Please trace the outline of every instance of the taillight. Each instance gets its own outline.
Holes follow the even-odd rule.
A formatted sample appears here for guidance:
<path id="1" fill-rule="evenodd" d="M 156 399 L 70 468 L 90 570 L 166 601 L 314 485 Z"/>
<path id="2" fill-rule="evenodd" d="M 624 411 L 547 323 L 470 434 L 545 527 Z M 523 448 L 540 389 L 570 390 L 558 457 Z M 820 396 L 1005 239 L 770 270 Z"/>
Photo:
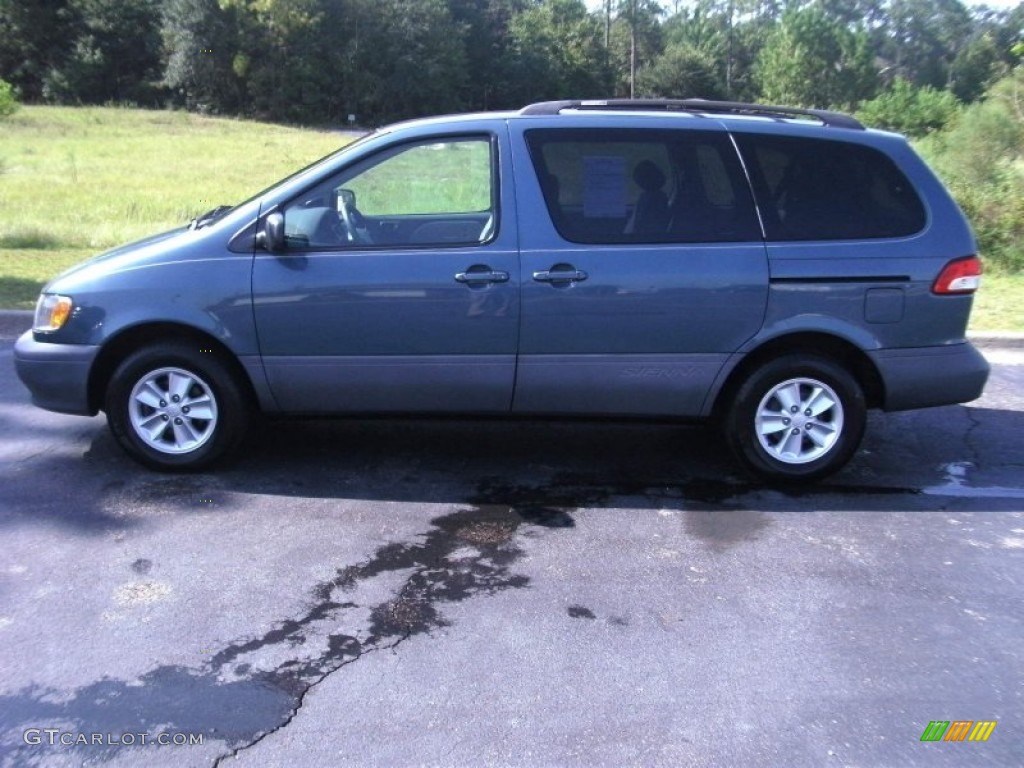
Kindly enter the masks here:
<path id="1" fill-rule="evenodd" d="M 969 294 L 975 292 L 980 285 L 983 269 L 981 261 L 977 256 L 972 256 L 953 261 L 946 265 L 935 281 L 932 288 L 933 293 L 942 295 Z"/>

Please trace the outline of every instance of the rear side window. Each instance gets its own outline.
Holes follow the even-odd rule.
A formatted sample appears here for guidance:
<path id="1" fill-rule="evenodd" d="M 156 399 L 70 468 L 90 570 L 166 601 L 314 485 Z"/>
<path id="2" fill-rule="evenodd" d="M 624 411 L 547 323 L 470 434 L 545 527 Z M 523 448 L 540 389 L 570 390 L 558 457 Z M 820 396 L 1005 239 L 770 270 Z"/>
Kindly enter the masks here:
<path id="1" fill-rule="evenodd" d="M 569 241 L 592 244 L 688 242 L 733 242 L 762 239 L 752 199 L 737 156 L 727 135 L 700 131 L 597 129 L 539 129 L 526 131 L 526 139 L 548 210 L 559 233 Z"/>
<path id="2" fill-rule="evenodd" d="M 888 157 L 871 147 L 837 141 L 775 136 L 737 135 L 736 139 L 750 173 L 768 240 L 831 240 L 900 237 L 915 234 L 924 228 L 926 220 L 924 206 L 910 182 Z"/>

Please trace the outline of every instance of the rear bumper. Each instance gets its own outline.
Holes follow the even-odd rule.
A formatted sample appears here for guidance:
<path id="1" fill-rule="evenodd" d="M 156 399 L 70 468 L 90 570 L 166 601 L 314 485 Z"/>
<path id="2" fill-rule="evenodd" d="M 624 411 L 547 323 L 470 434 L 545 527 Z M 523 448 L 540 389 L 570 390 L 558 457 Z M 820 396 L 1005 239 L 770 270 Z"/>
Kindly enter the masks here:
<path id="1" fill-rule="evenodd" d="M 17 340 L 14 350 L 14 359 L 17 375 L 30 391 L 32 402 L 39 407 L 57 412 L 80 415 L 95 415 L 96 410 L 90 407 L 88 399 L 88 382 L 91 366 L 99 350 L 99 346 L 43 343 L 35 341 L 32 331 L 27 331 Z"/>
<path id="2" fill-rule="evenodd" d="M 950 346 L 880 350 L 869 353 L 883 379 L 885 391 L 884 411 L 896 411 L 969 402 L 981 396 L 990 371 L 990 365 L 972 344 L 967 342 Z"/>

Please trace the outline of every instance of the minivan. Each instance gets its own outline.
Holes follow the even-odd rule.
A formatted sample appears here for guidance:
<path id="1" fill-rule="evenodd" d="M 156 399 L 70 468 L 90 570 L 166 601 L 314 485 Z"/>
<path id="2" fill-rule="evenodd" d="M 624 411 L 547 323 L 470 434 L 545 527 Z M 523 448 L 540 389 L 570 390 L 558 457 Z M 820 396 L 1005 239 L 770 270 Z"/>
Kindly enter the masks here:
<path id="1" fill-rule="evenodd" d="M 16 368 L 37 406 L 69 414 L 105 413 L 116 440 L 131 456 L 155 470 L 207 468 L 241 446 L 253 415 L 414 414 L 712 420 L 746 469 L 771 481 L 812 481 L 836 471 L 856 453 L 869 409 L 895 411 L 971 401 L 982 393 L 989 366 L 964 335 L 982 270 L 970 226 L 942 184 L 901 136 L 866 128 L 850 116 L 827 111 L 697 100 L 548 101 L 512 111 L 419 119 L 379 129 L 238 205 L 218 207 L 181 228 L 107 252 L 51 280 L 39 298 L 33 328 L 15 344 Z"/>

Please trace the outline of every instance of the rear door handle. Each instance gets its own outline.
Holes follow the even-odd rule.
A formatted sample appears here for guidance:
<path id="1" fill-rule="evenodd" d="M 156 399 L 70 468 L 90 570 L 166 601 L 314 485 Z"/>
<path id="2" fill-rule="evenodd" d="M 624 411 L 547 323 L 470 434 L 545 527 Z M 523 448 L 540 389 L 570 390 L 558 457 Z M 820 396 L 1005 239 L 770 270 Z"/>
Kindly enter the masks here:
<path id="1" fill-rule="evenodd" d="M 584 271 L 576 269 L 571 265 L 559 264 L 553 267 L 549 270 L 534 272 L 532 276 L 534 281 L 551 283 L 572 282 L 587 280 L 588 274 Z"/>
<path id="2" fill-rule="evenodd" d="M 504 271 L 486 269 L 474 272 L 472 266 L 469 271 L 457 273 L 454 277 L 457 282 L 468 284 L 501 283 L 509 281 L 509 273 Z"/>

